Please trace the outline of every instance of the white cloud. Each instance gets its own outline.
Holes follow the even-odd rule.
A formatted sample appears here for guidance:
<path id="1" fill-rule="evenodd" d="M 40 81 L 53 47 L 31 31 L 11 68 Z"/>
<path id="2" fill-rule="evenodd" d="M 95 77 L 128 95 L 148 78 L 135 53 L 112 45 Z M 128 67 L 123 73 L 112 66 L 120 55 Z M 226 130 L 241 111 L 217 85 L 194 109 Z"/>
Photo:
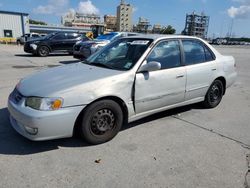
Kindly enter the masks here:
<path id="1" fill-rule="evenodd" d="M 90 0 L 86 0 L 88 1 L 83 1 L 79 2 L 78 9 L 77 7 L 77 12 L 85 14 L 99 14 L 100 12 L 98 8 L 94 5 L 93 4 Z"/>
<path id="2" fill-rule="evenodd" d="M 59 15 L 63 13 L 67 7 L 69 3 L 69 1 L 67 0 L 49 0 L 47 5 L 39 5 L 37 8 L 33 9 L 33 12 L 37 14 L 55 14 Z"/>
<path id="3" fill-rule="evenodd" d="M 133 13 L 139 10 L 138 9 L 137 7 L 133 7 L 132 10 Z"/>
<path id="4" fill-rule="evenodd" d="M 246 19 L 250 17 L 250 0 L 233 0 L 233 2 L 236 2 L 242 4 L 238 7 L 231 6 L 227 11 L 228 15 L 232 18 L 239 19 Z"/>

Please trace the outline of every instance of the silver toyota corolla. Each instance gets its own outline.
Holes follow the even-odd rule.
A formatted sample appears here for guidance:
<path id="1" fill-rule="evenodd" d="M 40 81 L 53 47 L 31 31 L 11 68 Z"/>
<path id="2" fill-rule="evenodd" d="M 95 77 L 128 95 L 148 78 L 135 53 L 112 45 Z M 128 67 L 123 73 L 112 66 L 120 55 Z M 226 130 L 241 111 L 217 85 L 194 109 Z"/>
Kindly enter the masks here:
<path id="1" fill-rule="evenodd" d="M 232 85 L 236 78 L 235 62 L 233 57 L 220 55 L 214 48 L 204 41 L 195 37 L 177 36 L 162 36 L 147 35 L 138 37 L 126 37 L 115 41 L 91 56 L 85 61 L 74 64 L 57 67 L 42 71 L 21 80 L 9 96 L 8 105 L 11 124 L 17 132 L 31 140 L 46 140 L 67 137 L 71 137 L 76 129 L 88 143 L 97 144 L 105 142 L 113 138 L 119 131 L 124 124 L 158 112 L 177 107 L 194 103 L 202 102 L 206 108 L 216 107 L 220 102 L 227 88 Z"/>

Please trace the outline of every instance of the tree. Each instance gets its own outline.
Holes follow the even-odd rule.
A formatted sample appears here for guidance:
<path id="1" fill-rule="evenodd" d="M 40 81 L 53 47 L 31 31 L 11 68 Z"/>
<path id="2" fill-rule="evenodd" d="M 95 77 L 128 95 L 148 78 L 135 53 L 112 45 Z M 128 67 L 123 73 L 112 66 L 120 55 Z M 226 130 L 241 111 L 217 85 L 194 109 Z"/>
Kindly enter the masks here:
<path id="1" fill-rule="evenodd" d="M 30 24 L 41 25 L 46 25 L 48 24 L 42 21 L 38 21 L 30 19 L 29 18 L 29 22 Z"/>
<path id="2" fill-rule="evenodd" d="M 176 30 L 170 25 L 166 26 L 168 27 L 163 27 L 160 32 L 162 34 L 175 34 Z"/>

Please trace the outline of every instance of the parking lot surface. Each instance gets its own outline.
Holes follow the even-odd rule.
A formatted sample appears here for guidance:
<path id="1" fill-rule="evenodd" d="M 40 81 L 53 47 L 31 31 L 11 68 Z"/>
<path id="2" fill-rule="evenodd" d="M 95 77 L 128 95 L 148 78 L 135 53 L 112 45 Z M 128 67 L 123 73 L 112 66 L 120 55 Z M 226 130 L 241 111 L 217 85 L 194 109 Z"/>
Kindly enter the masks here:
<path id="1" fill-rule="evenodd" d="M 64 54 L 53 54 L 46 58 L 34 57 L 23 52 L 22 46 L 0 45 L 0 187 L 81 187 L 161 187 L 176 188 L 191 187 L 237 188 L 246 186 L 250 179 L 246 173 L 248 169 L 246 156 L 250 153 L 250 64 L 250 47 L 237 47 L 217 46 L 216 48 L 223 54 L 233 55 L 237 63 L 238 78 L 236 83 L 228 89 L 220 105 L 214 109 L 204 109 L 197 105 L 188 106 L 168 111 L 151 116 L 125 126 L 113 140 L 102 145 L 90 146 L 79 138 L 73 138 L 39 142 L 32 142 L 17 134 L 12 128 L 8 119 L 8 112 L 6 106 L 8 96 L 20 79 L 39 70 L 78 62 L 72 56 Z"/>

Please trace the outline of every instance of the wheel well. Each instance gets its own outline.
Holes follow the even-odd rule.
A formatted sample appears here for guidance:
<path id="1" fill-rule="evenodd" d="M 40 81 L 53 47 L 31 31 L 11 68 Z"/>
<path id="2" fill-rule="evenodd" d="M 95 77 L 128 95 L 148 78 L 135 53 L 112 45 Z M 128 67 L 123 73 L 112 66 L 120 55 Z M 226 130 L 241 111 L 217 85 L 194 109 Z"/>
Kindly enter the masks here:
<path id="1" fill-rule="evenodd" d="M 220 80 L 221 81 L 223 85 L 224 91 L 223 96 L 225 94 L 226 90 L 226 82 L 225 78 L 221 76 L 221 77 L 216 78 L 216 80 Z"/>
<path id="2" fill-rule="evenodd" d="M 123 114 L 123 124 L 127 124 L 128 122 L 128 110 L 126 105 L 124 101 L 118 97 L 112 96 L 106 96 L 108 97 L 103 97 L 96 100 L 87 105 L 80 113 L 77 118 L 74 125 L 73 135 L 77 135 L 81 132 L 79 131 L 82 119 L 82 115 L 83 115 L 87 107 L 94 103 L 98 101 L 105 100 L 111 100 L 116 102 L 121 107 Z"/>

